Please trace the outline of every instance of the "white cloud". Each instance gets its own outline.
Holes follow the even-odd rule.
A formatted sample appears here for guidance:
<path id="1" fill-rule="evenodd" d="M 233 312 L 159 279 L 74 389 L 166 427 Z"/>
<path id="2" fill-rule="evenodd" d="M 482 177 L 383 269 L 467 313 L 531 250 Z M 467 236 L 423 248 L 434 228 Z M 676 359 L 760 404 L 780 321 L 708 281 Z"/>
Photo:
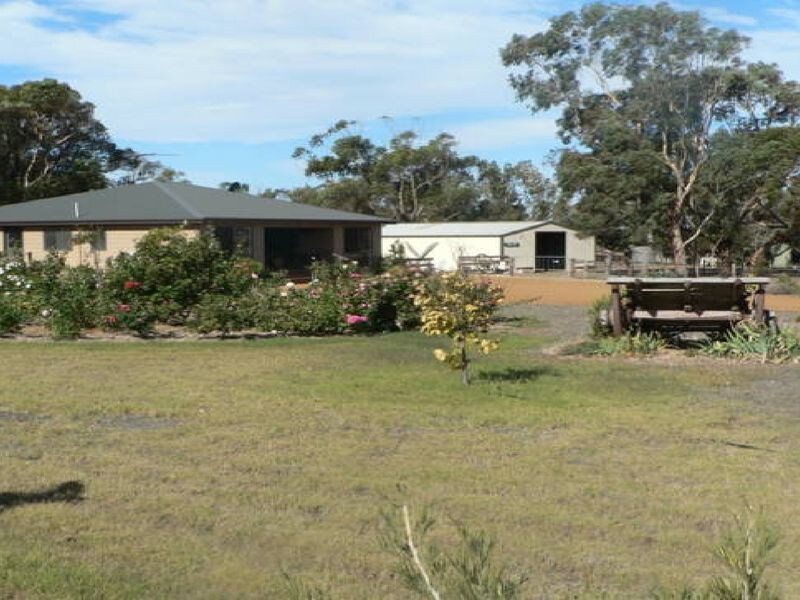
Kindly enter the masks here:
<path id="1" fill-rule="evenodd" d="M 150 142 L 227 140 L 253 142 L 303 137 L 340 118 L 373 119 L 382 114 L 401 116 L 426 115 L 448 111 L 508 107 L 514 103 L 497 51 L 515 32 L 532 33 L 545 24 L 533 11 L 536 3 L 525 0 L 501 0 L 497 2 L 432 0 L 179 0 L 70 0 L 46 7 L 29 0 L 0 1 L 0 63 L 31 68 L 67 81 L 98 105 L 98 113 L 116 137 Z M 118 18 L 100 26 L 80 29 L 78 20 L 63 28 L 44 24 L 74 18 L 70 9 L 114 14 Z"/>

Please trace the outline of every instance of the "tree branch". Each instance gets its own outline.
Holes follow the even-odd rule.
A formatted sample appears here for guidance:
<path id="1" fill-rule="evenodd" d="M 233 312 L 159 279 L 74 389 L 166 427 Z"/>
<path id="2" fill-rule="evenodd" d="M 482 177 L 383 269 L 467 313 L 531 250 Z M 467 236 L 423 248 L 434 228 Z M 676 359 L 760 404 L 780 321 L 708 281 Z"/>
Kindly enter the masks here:
<path id="1" fill-rule="evenodd" d="M 421 561 L 412 536 L 412 531 L 409 514 L 408 507 L 404 504 L 402 508 L 406 537 L 406 542 L 413 561 L 424 582 L 427 589 L 431 597 L 435 600 L 442 600 L 439 594 L 432 584 L 430 578 Z"/>

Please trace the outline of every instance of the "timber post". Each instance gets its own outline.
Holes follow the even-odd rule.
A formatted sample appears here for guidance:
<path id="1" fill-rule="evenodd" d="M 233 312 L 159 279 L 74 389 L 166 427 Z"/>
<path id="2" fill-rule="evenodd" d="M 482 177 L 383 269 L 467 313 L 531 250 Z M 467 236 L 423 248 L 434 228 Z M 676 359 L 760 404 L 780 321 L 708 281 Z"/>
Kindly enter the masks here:
<path id="1" fill-rule="evenodd" d="M 621 298 L 620 287 L 619 285 L 612 285 L 610 315 L 613 335 L 616 337 L 620 337 L 624 334 L 622 302 Z"/>

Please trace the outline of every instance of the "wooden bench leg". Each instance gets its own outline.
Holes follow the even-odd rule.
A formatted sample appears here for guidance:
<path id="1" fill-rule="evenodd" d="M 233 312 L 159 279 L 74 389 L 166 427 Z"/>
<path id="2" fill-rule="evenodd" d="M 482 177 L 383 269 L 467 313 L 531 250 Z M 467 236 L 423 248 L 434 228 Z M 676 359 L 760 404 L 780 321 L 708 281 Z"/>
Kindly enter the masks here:
<path id="1" fill-rule="evenodd" d="M 759 286 L 754 295 L 753 302 L 753 319 L 757 324 L 762 325 L 766 323 L 765 314 L 765 291 L 763 287 Z"/>

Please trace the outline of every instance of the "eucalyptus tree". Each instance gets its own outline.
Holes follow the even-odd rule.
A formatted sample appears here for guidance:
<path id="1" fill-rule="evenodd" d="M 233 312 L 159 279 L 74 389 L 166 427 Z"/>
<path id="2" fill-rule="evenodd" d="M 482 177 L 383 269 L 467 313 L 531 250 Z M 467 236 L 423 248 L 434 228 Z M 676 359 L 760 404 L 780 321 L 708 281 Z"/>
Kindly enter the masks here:
<path id="1" fill-rule="evenodd" d="M 414 131 L 406 131 L 393 136 L 385 146 L 352 132 L 353 121 L 339 121 L 326 131 L 311 138 L 306 146 L 296 149 L 293 156 L 306 162 L 305 175 L 321 180 L 318 185 L 271 193 L 288 195 L 292 200 L 359 212 L 380 215 L 400 221 L 461 220 L 496 218 L 526 219 L 535 200 L 543 197 L 546 180 L 532 164 L 502 165 L 458 152 L 456 139 L 451 134 L 441 133 L 428 140 L 421 140 Z"/>
<path id="2" fill-rule="evenodd" d="M 93 105 L 82 99 L 80 94 L 68 85 L 52 79 L 45 79 L 9 86 L 0 86 L 0 204 L 102 188 L 109 184 L 106 174 L 127 165 L 132 152 L 120 149 L 113 143 L 105 126 L 95 117 Z"/>
<path id="3" fill-rule="evenodd" d="M 710 161 L 711 137 L 721 128 L 744 132 L 798 121 L 798 84 L 786 82 L 776 65 L 746 64 L 741 55 L 749 39 L 735 31 L 710 27 L 697 11 L 677 11 L 665 3 L 645 6 L 627 6 L 593 3 L 552 19 L 548 30 L 529 36 L 516 34 L 501 52 L 503 63 L 513 70 L 509 80 L 519 99 L 535 112 L 561 107 L 559 126 L 563 143 L 572 145 L 562 155 L 556 170 L 560 184 L 576 204 L 577 219 L 609 245 L 621 246 L 655 236 L 670 249 L 676 262 L 685 263 L 688 247 L 701 236 L 720 210 L 716 203 L 699 203 L 695 197 L 701 175 Z"/>

